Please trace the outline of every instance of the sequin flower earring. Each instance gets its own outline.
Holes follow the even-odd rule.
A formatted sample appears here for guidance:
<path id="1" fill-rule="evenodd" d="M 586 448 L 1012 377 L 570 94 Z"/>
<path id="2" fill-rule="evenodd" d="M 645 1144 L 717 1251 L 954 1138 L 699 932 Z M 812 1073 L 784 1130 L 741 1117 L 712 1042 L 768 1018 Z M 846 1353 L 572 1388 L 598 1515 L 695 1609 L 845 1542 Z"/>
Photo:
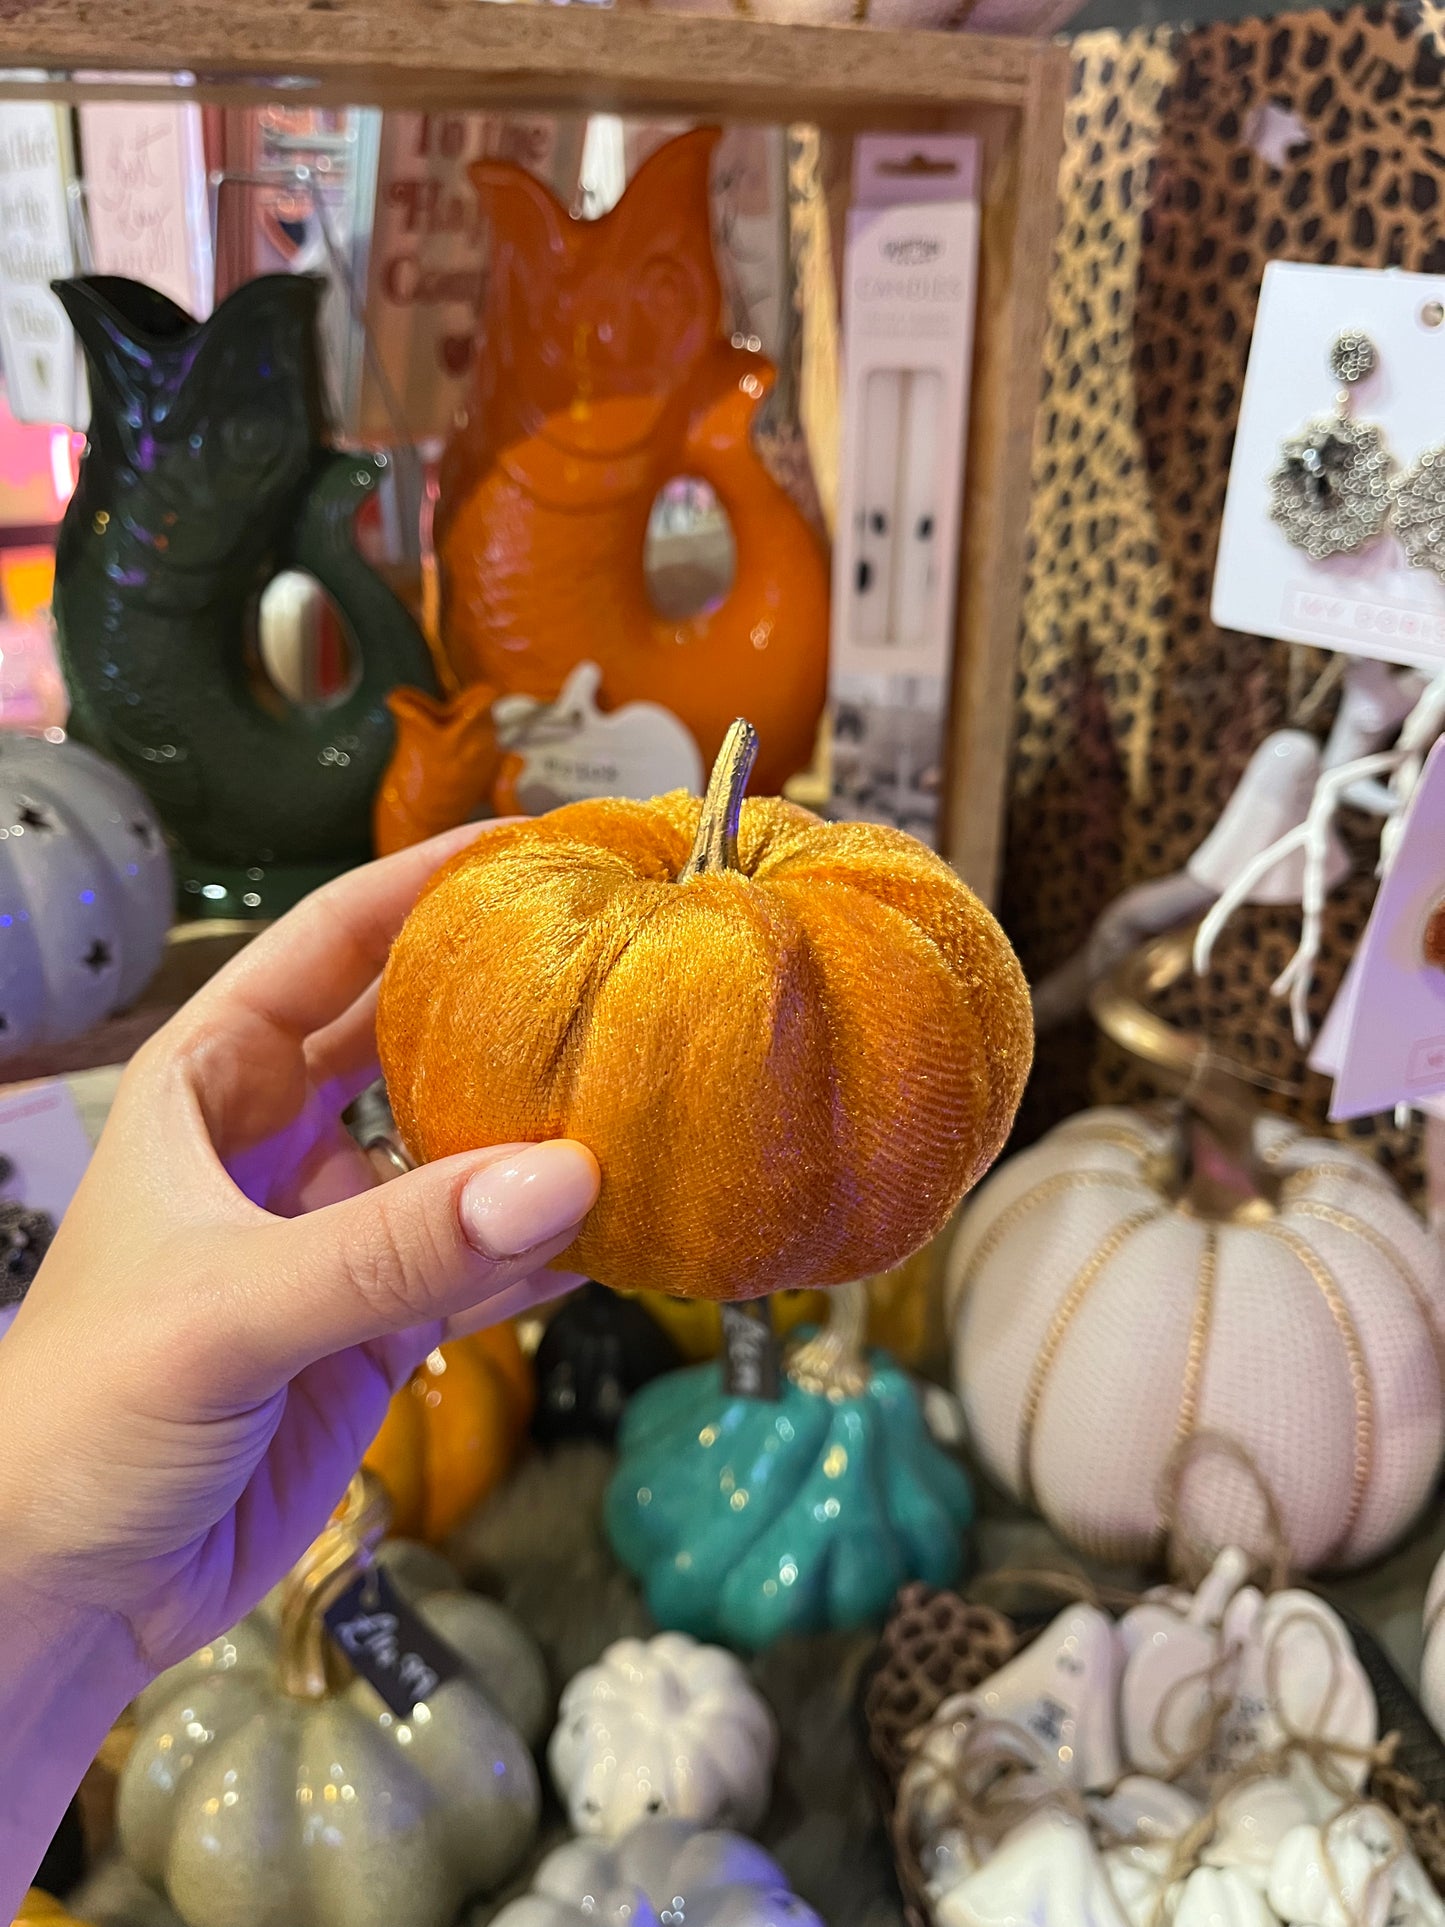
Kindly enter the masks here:
<path id="1" fill-rule="evenodd" d="M 1289 541 L 1317 560 L 1361 549 L 1379 535 L 1391 508 L 1390 472 L 1394 466 L 1381 427 L 1353 416 L 1350 390 L 1378 365 L 1375 344 L 1363 333 L 1353 329 L 1340 334 L 1329 351 L 1329 368 L 1341 384 L 1333 415 L 1316 418 L 1284 444 L 1279 464 L 1270 476 L 1271 515 Z"/>
<path id="2" fill-rule="evenodd" d="M 1411 567 L 1430 569 L 1445 579 L 1445 446 L 1438 445 L 1423 452 L 1412 467 L 1392 483 L 1394 525 Z"/>

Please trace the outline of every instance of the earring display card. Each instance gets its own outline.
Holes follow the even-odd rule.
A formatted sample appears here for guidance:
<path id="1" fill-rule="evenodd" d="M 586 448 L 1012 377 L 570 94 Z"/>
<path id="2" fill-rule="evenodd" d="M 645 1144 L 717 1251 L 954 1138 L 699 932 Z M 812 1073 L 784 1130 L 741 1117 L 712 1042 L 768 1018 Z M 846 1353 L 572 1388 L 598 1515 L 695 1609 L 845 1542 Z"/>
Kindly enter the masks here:
<path id="1" fill-rule="evenodd" d="M 67 109 L 51 102 L 15 101 L 0 105 L 0 343 L 10 412 L 19 421 L 84 427 L 90 413 L 83 364 L 69 323 L 49 284 L 75 274 L 76 262 L 70 222 L 69 191 L 76 178 Z"/>
<path id="2" fill-rule="evenodd" d="M 1439 670 L 1445 666 L 1445 493 L 1438 520 L 1415 513 L 1422 494 L 1429 500 L 1437 468 L 1445 486 L 1445 386 L 1445 276 L 1270 262 L 1265 272 L 1234 446 L 1214 580 L 1212 616 L 1223 627 Z M 1373 350 L 1342 366 L 1346 375 L 1367 368 L 1344 388 L 1344 431 L 1331 432 L 1343 387 L 1330 359 L 1342 337 L 1358 336 Z M 1303 538 L 1328 548 L 1339 531 L 1345 543 L 1381 520 L 1362 506 L 1370 488 L 1389 505 L 1378 532 L 1328 555 L 1309 554 Z M 1377 428 L 1388 456 L 1382 474 L 1365 472 L 1374 437 L 1359 437 L 1358 428 Z M 1280 499 L 1296 507 L 1293 542 L 1272 513 Z M 1423 565 L 1413 566 L 1400 534 L 1404 527 Z"/>
<path id="3" fill-rule="evenodd" d="M 944 728 L 952 666 L 956 586 L 978 252 L 978 149 L 973 137 L 900 135 L 863 138 L 857 144 L 844 273 L 841 493 L 836 524 L 831 637 L 832 815 L 894 823 L 933 843 L 938 838 Z"/>
<path id="4" fill-rule="evenodd" d="M 94 272 L 137 279 L 163 292 L 198 320 L 212 311 L 215 280 L 203 135 L 203 111 L 198 105 L 105 101 L 82 104 L 78 110 L 87 220 Z"/>

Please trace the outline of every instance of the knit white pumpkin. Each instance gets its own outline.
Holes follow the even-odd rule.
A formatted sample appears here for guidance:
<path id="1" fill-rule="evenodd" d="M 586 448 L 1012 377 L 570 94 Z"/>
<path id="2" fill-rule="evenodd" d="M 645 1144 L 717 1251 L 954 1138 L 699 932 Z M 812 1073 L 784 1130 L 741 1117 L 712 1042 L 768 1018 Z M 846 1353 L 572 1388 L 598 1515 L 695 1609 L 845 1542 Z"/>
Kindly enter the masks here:
<path id="1" fill-rule="evenodd" d="M 1272 1203 L 1254 1198 L 1227 1219 L 1206 1217 L 1176 1191 L 1177 1133 L 1166 1120 L 1125 1109 L 1083 1112 L 1006 1164 L 976 1191 L 949 1257 L 949 1296 L 955 1378 L 976 1452 L 997 1479 L 1082 1549 L 1108 1559 L 1144 1559 L 1161 1551 L 1161 1479 L 1180 1441 L 1196 1433 L 1225 1435 L 1239 1444 L 1278 1501 L 1293 1563 L 1303 1569 L 1357 1565 L 1380 1553 L 1410 1522 L 1437 1478 L 1445 1419 L 1445 1285 L 1435 1244 L 1384 1173 L 1342 1143 L 1308 1138 L 1282 1120 L 1261 1117 L 1253 1126 L 1255 1159 L 1279 1187 Z M 1202 1445 L 1179 1472 L 1177 1515 L 1191 1542 L 1269 1547 L 1264 1502 L 1248 1465 Z"/>

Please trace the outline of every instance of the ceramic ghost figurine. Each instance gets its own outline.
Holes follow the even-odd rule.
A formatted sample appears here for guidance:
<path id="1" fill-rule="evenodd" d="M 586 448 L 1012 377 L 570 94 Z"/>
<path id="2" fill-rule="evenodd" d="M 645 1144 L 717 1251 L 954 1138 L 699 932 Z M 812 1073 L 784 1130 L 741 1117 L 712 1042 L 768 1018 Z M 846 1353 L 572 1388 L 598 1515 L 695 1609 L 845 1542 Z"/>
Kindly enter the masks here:
<path id="1" fill-rule="evenodd" d="M 967 1698 L 980 1716 L 1019 1725 L 1059 1767 L 1065 1781 L 1083 1789 L 1102 1789 L 1115 1783 L 1121 1770 L 1116 1713 L 1119 1677 L 1119 1655 L 1112 1621 L 1094 1606 L 1079 1604 L 1060 1614 L 1036 1640 Z"/>
<path id="2" fill-rule="evenodd" d="M 1217 1757 L 1206 1762 L 1206 1770 L 1219 1771 L 1283 1744 L 1291 1735 L 1339 1741 L 1344 1749 L 1334 1755 L 1335 1765 L 1353 1787 L 1362 1787 L 1370 1769 L 1367 1754 L 1378 1736 L 1378 1714 L 1373 1692 L 1340 1617 L 1317 1595 L 1293 1588 L 1264 1597 L 1246 1587 L 1231 1602 L 1223 1621 L 1226 1642 L 1239 1642 L 1240 1654 L 1232 1707 L 1221 1724 Z"/>
<path id="3" fill-rule="evenodd" d="M 1109 1795 L 1092 1797 L 1087 1803 L 1093 1823 L 1109 1836 L 1127 1839 L 1127 1843 L 1106 1848 L 1102 1855 L 1116 1896 L 1132 1927 L 1155 1927 L 1161 1884 L 1168 1874 L 1176 1841 L 1202 1816 L 1203 1805 L 1178 1788 L 1143 1775 L 1126 1776 Z"/>
<path id="4" fill-rule="evenodd" d="M 1332 1819 L 1342 1806 L 1339 1797 L 1326 1789 L 1312 1763 L 1303 1755 L 1292 1758 L 1288 1774 L 1250 1780 L 1226 1793 L 1220 1802 L 1213 1836 L 1202 1852 L 1203 1861 L 1215 1867 L 1234 1867 L 1246 1873 L 1262 1890 L 1268 1886 L 1271 1868 L 1284 1836 L 1300 1826 L 1319 1826 Z"/>
<path id="5" fill-rule="evenodd" d="M 1115 1896 L 1107 1872 L 1085 1824 L 1071 1815 L 1047 1808 L 1013 1830 L 985 1864 L 934 1903 L 936 1927 L 1132 1927 Z"/>
<path id="6" fill-rule="evenodd" d="M 1123 1616 L 1117 1631 L 1125 1656 L 1120 1688 L 1120 1722 L 1123 1750 L 1132 1764 L 1147 1773 L 1165 1773 L 1197 1751 L 1207 1734 L 1211 1712 L 1218 1695 L 1233 1683 L 1220 1675 L 1232 1665 L 1221 1633 L 1224 1612 L 1248 1576 L 1249 1559 L 1240 1549 L 1226 1548 L 1194 1595 L 1168 1593 L 1152 1596 Z"/>
<path id="7" fill-rule="evenodd" d="M 1380 1807 L 1367 1805 L 1352 1810 L 1326 1829 L 1311 1824 L 1292 1829 L 1281 1842 L 1270 1875 L 1267 1894 L 1277 1916 L 1294 1927 L 1445 1927 L 1445 1907 L 1419 1863 L 1402 1838 L 1398 1824 Z"/>
<path id="8" fill-rule="evenodd" d="M 1278 1927 L 1278 1918 L 1257 1886 L 1243 1873 L 1230 1869 L 1223 1870 L 1204 1866 L 1194 1869 L 1183 1883 L 1172 1910 L 1172 1927 Z"/>

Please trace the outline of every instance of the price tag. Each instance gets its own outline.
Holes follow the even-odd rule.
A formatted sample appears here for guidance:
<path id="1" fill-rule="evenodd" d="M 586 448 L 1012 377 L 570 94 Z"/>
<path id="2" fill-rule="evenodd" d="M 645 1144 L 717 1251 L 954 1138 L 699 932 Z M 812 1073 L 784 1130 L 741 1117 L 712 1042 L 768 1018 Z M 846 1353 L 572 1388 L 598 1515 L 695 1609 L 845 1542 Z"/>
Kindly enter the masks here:
<path id="1" fill-rule="evenodd" d="M 728 1395 L 775 1402 L 780 1398 L 781 1376 L 779 1347 L 772 1325 L 771 1298 L 765 1298 L 722 1305 L 723 1355 L 723 1388 Z"/>
<path id="2" fill-rule="evenodd" d="M 384 1569 L 373 1567 L 336 1599 L 323 1615 L 329 1634 L 355 1671 L 367 1681 L 398 1717 L 409 1718 L 418 1704 L 429 1700 L 444 1683 L 462 1673 L 464 1662 L 452 1647 L 431 1630 L 399 1592 Z"/>

